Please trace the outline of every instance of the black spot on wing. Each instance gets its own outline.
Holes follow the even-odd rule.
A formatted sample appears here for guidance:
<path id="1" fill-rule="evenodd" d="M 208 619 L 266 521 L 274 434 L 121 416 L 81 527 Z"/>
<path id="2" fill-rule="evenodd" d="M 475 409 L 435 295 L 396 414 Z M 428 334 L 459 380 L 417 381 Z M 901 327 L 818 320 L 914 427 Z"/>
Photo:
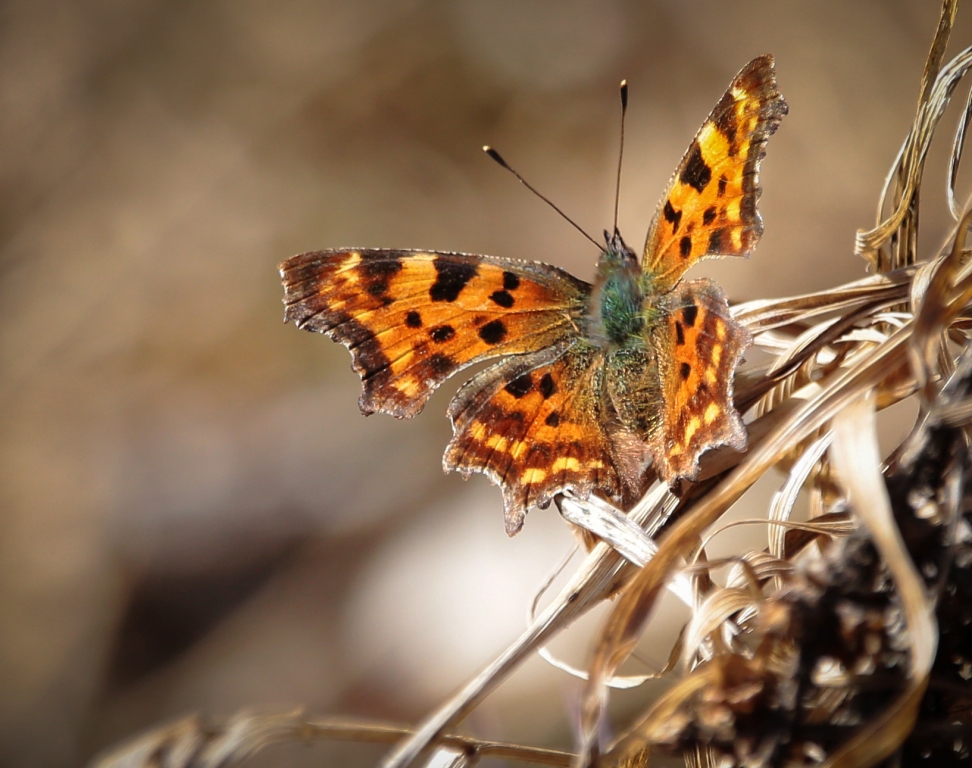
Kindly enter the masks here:
<path id="1" fill-rule="evenodd" d="M 507 309 L 512 307 L 514 303 L 514 299 L 511 293 L 506 290 L 493 292 L 489 297 L 491 301 L 500 306 Z"/>
<path id="2" fill-rule="evenodd" d="M 539 385 L 539 391 L 545 400 L 548 399 L 557 392 L 557 387 L 552 377 L 549 373 L 545 373 L 541 378 Z"/>
<path id="3" fill-rule="evenodd" d="M 429 294 L 432 301 L 444 301 L 451 302 L 456 300 L 466 284 L 476 276 L 477 272 L 476 267 L 472 265 L 456 263 L 443 258 L 436 258 L 433 263 L 437 273 L 437 279 L 430 289 Z"/>
<path id="4" fill-rule="evenodd" d="M 397 274 L 403 267 L 400 259 L 382 257 L 373 259 L 363 259 L 360 264 L 360 271 L 366 286 L 366 292 L 375 297 L 382 297 L 387 293 L 389 280 Z M 385 305 L 392 303 L 386 298 Z"/>
<path id="5" fill-rule="evenodd" d="M 418 328 L 422 327 L 422 320 L 419 312 L 412 310 L 406 316 L 406 325 L 410 328 Z"/>
<path id="6" fill-rule="evenodd" d="M 686 235 L 680 239 L 679 246 L 679 251 L 682 258 L 686 258 L 690 255 L 692 246 L 692 241 L 690 236 Z"/>
<path id="7" fill-rule="evenodd" d="M 548 468 L 553 459 L 552 446 L 547 443 L 536 443 L 531 446 L 529 457 L 529 466 L 538 468 L 542 470 Z"/>
<path id="8" fill-rule="evenodd" d="M 381 257 L 379 258 L 365 258 L 360 262 L 359 267 L 365 280 L 378 280 L 387 281 L 398 273 L 402 268 L 402 263 L 400 259 L 394 258 Z"/>
<path id="9" fill-rule="evenodd" d="M 526 373 L 514 379 L 505 386 L 505 391 L 517 399 L 521 398 L 533 390 L 533 382 L 530 373 Z"/>
<path id="10" fill-rule="evenodd" d="M 707 226 L 711 224 L 715 220 L 716 216 L 716 210 L 714 206 L 710 206 L 704 211 L 703 216 L 703 224 Z"/>
<path id="11" fill-rule="evenodd" d="M 546 426 L 555 427 L 559 426 L 560 422 L 560 418 L 559 414 L 555 410 L 546 416 L 545 422 Z"/>
<path id="12" fill-rule="evenodd" d="M 680 365 L 680 375 L 683 380 L 687 380 L 691 373 L 691 367 L 689 363 L 683 362 Z"/>
<path id="13" fill-rule="evenodd" d="M 482 340 L 488 344 L 493 345 L 500 343 L 505 337 L 507 333 L 507 329 L 501 320 L 494 320 L 480 327 L 479 334 Z"/>
<path id="14" fill-rule="evenodd" d="M 726 137 L 728 144 L 728 153 L 729 157 L 733 157 L 737 154 L 738 148 L 736 141 L 738 127 L 734 100 L 728 92 L 715 110 L 719 113 L 716 121 L 716 125 L 719 131 Z"/>
<path id="15" fill-rule="evenodd" d="M 366 291 L 371 295 L 377 297 L 381 297 L 388 291 L 388 283 L 384 281 L 373 281 L 367 285 Z"/>
<path id="16" fill-rule="evenodd" d="M 698 192 L 702 192 L 711 180 L 712 171 L 703 158 L 700 146 L 695 140 L 689 154 L 688 160 L 680 175 L 681 182 L 692 187 Z"/>
<path id="17" fill-rule="evenodd" d="M 676 321 L 675 325 L 676 335 L 676 341 L 677 345 L 684 345 L 685 341 L 684 333 L 684 329 L 680 321 Z"/>
<path id="18" fill-rule="evenodd" d="M 430 330 L 429 335 L 432 340 L 438 343 L 443 343 L 451 339 L 456 335 L 453 327 L 449 325 L 442 325 Z"/>
<path id="19" fill-rule="evenodd" d="M 454 369 L 456 365 L 455 361 L 447 355 L 440 353 L 435 353 L 426 359 L 423 364 L 423 368 L 431 375 L 430 378 L 439 378 L 447 376 Z"/>
<path id="20" fill-rule="evenodd" d="M 676 211 L 669 200 L 666 201 L 663 211 L 664 218 L 672 225 L 672 230 L 673 234 L 677 231 L 679 226 L 682 215 L 681 211 Z"/>
<path id="21" fill-rule="evenodd" d="M 710 233 L 708 247 L 708 253 L 722 253 L 727 244 L 725 236 L 726 232 L 722 227 L 714 230 Z"/>
<path id="22" fill-rule="evenodd" d="M 504 271 L 503 276 L 503 288 L 507 291 L 514 291 L 520 286 L 520 278 L 514 273 L 508 271 Z"/>
<path id="23" fill-rule="evenodd" d="M 698 308 L 696 305 L 690 305 L 682 309 L 682 315 L 685 322 L 689 327 L 694 327 L 697 318 Z"/>
<path id="24" fill-rule="evenodd" d="M 723 196 L 726 190 L 728 180 L 725 175 L 721 175 L 718 182 L 718 196 Z"/>

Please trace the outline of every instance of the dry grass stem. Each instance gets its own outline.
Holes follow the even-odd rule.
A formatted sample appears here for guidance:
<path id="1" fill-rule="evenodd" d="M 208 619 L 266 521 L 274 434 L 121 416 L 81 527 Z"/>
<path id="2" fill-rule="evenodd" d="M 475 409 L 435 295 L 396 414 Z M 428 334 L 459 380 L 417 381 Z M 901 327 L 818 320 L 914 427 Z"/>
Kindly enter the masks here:
<path id="1" fill-rule="evenodd" d="M 310 718 L 301 712 L 269 713 L 242 711 L 222 722 L 210 722 L 199 716 L 188 717 L 143 734 L 96 759 L 92 768 L 143 768 L 148 765 L 163 768 L 220 768 L 240 764 L 263 749 L 286 742 L 347 741 L 362 743 L 393 744 L 415 731 L 407 727 L 334 718 Z M 452 764 L 470 766 L 483 757 L 544 766 L 568 766 L 571 757 L 569 753 L 482 740 L 446 733 L 438 742 Z"/>

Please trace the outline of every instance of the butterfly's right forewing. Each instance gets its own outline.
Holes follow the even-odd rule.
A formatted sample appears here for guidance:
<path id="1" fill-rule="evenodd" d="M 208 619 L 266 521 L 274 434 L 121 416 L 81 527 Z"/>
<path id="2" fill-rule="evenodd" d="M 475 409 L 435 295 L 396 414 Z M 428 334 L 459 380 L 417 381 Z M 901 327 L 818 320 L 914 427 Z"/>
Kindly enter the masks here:
<path id="1" fill-rule="evenodd" d="M 402 418 L 418 414 L 434 390 L 447 378 L 472 363 L 500 356 L 524 354 L 547 348 L 577 333 L 577 322 L 586 305 L 589 286 L 560 269 L 548 265 L 493 257 L 441 252 L 361 249 L 312 252 L 290 258 L 280 266 L 285 289 L 285 319 L 309 330 L 322 332 L 347 346 L 364 386 L 359 406 L 366 413 L 381 411 Z"/>

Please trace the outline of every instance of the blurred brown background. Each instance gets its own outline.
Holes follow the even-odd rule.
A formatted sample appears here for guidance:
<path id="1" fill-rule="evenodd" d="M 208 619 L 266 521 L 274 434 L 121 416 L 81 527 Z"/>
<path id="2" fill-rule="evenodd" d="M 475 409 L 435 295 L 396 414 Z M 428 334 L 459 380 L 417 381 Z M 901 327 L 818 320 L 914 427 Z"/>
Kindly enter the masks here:
<path id="1" fill-rule="evenodd" d="M 243 706 L 304 704 L 312 711 L 416 721 L 517 635 L 531 595 L 573 540 L 554 510 L 535 511 L 514 541 L 503 534 L 500 492 L 485 480 L 442 476 L 439 458 L 448 438 L 447 385 L 414 423 L 357 414 L 358 381 L 341 346 L 282 324 L 277 262 L 298 251 L 347 245 L 439 248 L 547 260 L 590 279 L 595 255 L 589 244 L 481 154 L 488 142 L 582 225 L 595 233 L 610 225 L 618 131 L 617 83 L 625 76 L 632 87 L 620 224 L 630 243 L 639 244 L 667 180 L 700 123 L 737 70 L 755 55 L 772 51 L 791 112 L 770 144 L 763 177 L 766 236 L 752 260 L 702 265 L 737 301 L 820 289 L 864 275 L 851 250 L 854 230 L 873 222 L 877 193 L 912 117 L 940 3 L 929 0 L 703 2 L 699 0 L 388 0 L 368 3 L 255 0 L 34 2 L 0 4 L 0 762 L 8 766 L 74 766 L 126 734 L 187 712 L 225 714 Z M 538 661 L 499 690 L 469 724 L 481 736 L 569 747 L 577 685 Z M 260 764 L 369 765 L 380 749 L 318 748 L 279 751 Z M 923 236 L 934 246 L 945 232 L 942 140 L 929 170 Z M 556 649 L 581 664 L 587 639 L 582 627 Z M 968 43 L 971 19 L 960 11 L 951 52 Z"/>

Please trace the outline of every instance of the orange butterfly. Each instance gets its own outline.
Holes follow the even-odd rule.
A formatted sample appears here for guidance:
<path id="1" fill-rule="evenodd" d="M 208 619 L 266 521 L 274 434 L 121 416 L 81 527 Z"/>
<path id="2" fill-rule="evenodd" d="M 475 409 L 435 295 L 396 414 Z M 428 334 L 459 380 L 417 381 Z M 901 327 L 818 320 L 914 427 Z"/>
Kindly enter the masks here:
<path id="1" fill-rule="evenodd" d="M 448 407 L 454 434 L 444 454 L 444 469 L 484 473 L 503 488 L 507 532 L 517 533 L 531 505 L 546 506 L 556 493 L 567 488 L 584 497 L 594 489 L 628 504 L 642 494 L 651 475 L 645 471 L 649 460 L 664 481 L 696 477 L 700 453 L 723 444 L 744 450 L 747 433 L 732 402 L 734 370 L 750 340 L 748 332 L 731 318 L 722 291 L 709 279 L 679 282 L 687 269 L 704 257 L 749 255 L 763 232 L 758 210 L 758 169 L 767 141 L 788 109 L 777 89 L 772 56 L 755 58 L 735 78 L 690 145 L 651 224 L 641 264 L 617 231 L 606 237 L 593 285 L 547 264 L 491 256 L 414 250 L 342 249 L 313 252 L 292 257 L 279 266 L 285 290 L 285 319 L 347 345 L 364 385 L 359 407 L 366 415 L 378 411 L 406 419 L 419 413 L 434 390 L 455 372 L 483 360 L 501 358 L 466 382 Z"/>

